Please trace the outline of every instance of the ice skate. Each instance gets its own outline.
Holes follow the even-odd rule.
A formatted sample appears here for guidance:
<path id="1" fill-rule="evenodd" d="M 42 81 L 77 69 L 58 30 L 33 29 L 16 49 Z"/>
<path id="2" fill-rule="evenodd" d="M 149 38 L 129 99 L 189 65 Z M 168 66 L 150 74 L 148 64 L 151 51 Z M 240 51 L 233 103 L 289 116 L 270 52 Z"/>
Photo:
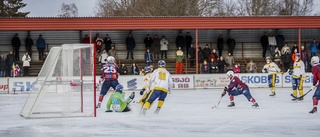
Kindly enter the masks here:
<path id="1" fill-rule="evenodd" d="M 277 93 L 273 92 L 268 96 L 274 97 L 276 94 Z"/>
<path id="2" fill-rule="evenodd" d="M 154 114 L 158 114 L 161 108 L 158 107 L 155 111 Z"/>
<path id="3" fill-rule="evenodd" d="M 257 108 L 259 107 L 258 103 L 254 103 L 252 106 L 252 107 Z"/>
<path id="4" fill-rule="evenodd" d="M 301 97 L 297 100 L 302 101 L 305 99 L 302 97 Z"/>
<path id="5" fill-rule="evenodd" d="M 141 113 L 139 114 L 144 116 L 145 115 L 147 110 L 145 109 L 143 109 L 139 112 Z"/>
<path id="6" fill-rule="evenodd" d="M 96 107 L 96 109 L 101 107 L 101 103 L 98 103 Z"/>
<path id="7" fill-rule="evenodd" d="M 234 107 L 236 105 L 234 104 L 236 103 L 232 102 L 226 107 Z"/>
<path id="8" fill-rule="evenodd" d="M 317 112 L 317 107 L 315 107 L 308 113 L 312 114 Z"/>

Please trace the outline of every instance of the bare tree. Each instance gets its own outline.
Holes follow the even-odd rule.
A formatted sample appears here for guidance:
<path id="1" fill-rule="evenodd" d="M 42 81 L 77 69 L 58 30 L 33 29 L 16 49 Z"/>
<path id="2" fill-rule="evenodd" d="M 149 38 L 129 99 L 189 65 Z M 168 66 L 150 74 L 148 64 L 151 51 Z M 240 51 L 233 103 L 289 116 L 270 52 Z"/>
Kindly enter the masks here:
<path id="1" fill-rule="evenodd" d="M 73 3 L 69 4 L 62 3 L 61 8 L 59 12 L 60 14 L 57 15 L 60 17 L 77 17 L 78 15 L 78 10 L 77 6 Z"/>
<path id="2" fill-rule="evenodd" d="M 276 2 L 275 10 L 278 11 L 278 15 L 311 15 L 313 10 L 314 1 L 312 0 L 281 0 Z"/>
<path id="3" fill-rule="evenodd" d="M 99 0 L 97 7 L 96 15 L 99 16 L 155 16 L 208 16 L 210 13 L 210 4 L 209 4 L 211 0 L 187 0 L 189 1 L 183 0 L 140 0 Z"/>

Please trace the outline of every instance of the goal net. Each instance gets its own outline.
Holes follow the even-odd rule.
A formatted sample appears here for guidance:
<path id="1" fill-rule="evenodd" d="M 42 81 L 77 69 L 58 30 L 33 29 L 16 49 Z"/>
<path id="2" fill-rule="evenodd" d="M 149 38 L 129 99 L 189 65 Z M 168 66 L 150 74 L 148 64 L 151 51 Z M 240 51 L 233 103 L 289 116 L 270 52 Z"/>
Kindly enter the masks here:
<path id="1" fill-rule="evenodd" d="M 29 118 L 39 118 L 62 117 L 72 117 L 95 116 L 95 79 L 94 68 L 95 61 L 93 45 L 91 44 L 65 44 L 60 47 L 52 47 L 40 71 L 36 80 L 33 85 L 27 100 L 20 114 L 22 117 Z"/>

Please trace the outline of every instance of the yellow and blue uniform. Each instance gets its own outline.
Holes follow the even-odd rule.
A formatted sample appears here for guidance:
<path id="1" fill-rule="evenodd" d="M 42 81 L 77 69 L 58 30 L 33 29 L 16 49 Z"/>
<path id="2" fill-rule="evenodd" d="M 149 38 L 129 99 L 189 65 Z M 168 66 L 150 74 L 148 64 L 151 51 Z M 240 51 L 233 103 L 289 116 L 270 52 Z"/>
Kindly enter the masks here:
<path id="1" fill-rule="evenodd" d="M 144 105 L 145 102 L 147 97 L 148 97 L 148 96 L 150 92 L 150 80 L 152 72 L 148 72 L 144 77 L 144 83 L 143 90 L 144 88 L 146 92 L 145 92 L 139 101 L 140 106 L 141 105 Z"/>
<path id="2" fill-rule="evenodd" d="M 145 103 L 143 107 L 145 110 L 149 109 L 154 100 L 158 98 L 158 108 L 161 108 L 163 104 L 168 92 L 170 92 L 173 82 L 171 76 L 171 75 L 165 68 L 161 67 L 157 69 L 151 74 L 150 82 L 151 86 L 150 84 L 150 94 L 147 98 Z"/>
<path id="3" fill-rule="evenodd" d="M 267 72 L 268 74 L 268 82 L 270 90 L 272 94 L 275 94 L 275 85 L 277 73 L 281 71 L 280 70 L 278 66 L 273 62 L 269 62 L 271 63 L 267 63 L 266 66 L 265 64 L 262 70 L 262 72 L 265 72 L 263 73 Z"/>
<path id="4" fill-rule="evenodd" d="M 293 94 L 296 98 L 297 96 L 297 90 L 299 90 L 300 97 L 302 94 L 303 96 L 303 83 L 306 78 L 305 73 L 305 67 L 303 62 L 299 59 L 299 60 L 294 62 L 293 66 L 292 81 Z"/>

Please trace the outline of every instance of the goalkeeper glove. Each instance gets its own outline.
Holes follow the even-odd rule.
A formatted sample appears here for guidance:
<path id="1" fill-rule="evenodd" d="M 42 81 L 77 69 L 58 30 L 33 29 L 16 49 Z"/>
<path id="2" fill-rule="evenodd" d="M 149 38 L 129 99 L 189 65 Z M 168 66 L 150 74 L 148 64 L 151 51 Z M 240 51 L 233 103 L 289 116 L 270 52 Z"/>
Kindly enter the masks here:
<path id="1" fill-rule="evenodd" d="M 144 88 L 140 90 L 140 95 L 144 95 L 143 94 L 145 90 L 145 88 Z"/>

